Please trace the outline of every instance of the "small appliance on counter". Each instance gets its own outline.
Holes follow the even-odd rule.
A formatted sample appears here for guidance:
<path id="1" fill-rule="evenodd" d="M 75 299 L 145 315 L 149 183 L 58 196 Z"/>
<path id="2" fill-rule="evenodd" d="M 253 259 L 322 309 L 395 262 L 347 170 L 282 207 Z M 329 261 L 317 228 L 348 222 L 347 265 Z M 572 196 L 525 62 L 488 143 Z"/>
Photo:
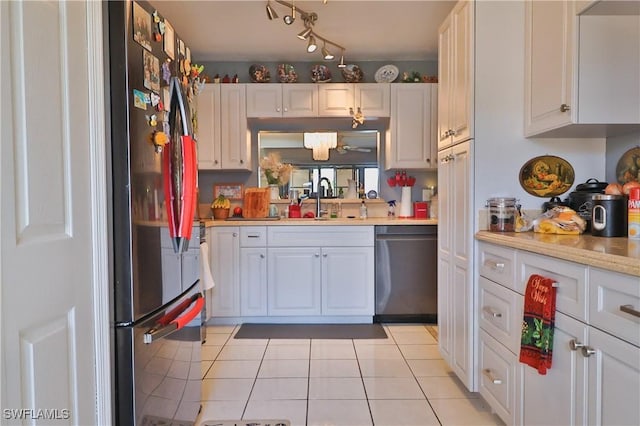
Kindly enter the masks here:
<path id="1" fill-rule="evenodd" d="M 515 223 L 517 203 L 516 198 L 506 197 L 496 197 L 488 199 L 486 206 L 488 209 L 488 230 L 494 232 L 511 232 L 515 231 Z"/>
<path id="2" fill-rule="evenodd" d="M 593 197 L 593 204 L 591 220 L 591 234 L 595 236 L 606 237 L 621 237 L 627 235 L 627 197 L 620 195 L 596 194 Z"/>

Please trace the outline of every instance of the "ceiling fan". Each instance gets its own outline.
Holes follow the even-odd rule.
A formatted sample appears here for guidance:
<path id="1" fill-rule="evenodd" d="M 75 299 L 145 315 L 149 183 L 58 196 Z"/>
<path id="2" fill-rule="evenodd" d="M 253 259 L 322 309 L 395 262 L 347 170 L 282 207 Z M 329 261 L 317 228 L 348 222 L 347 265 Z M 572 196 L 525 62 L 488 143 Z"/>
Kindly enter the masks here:
<path id="1" fill-rule="evenodd" d="M 354 146 L 349 145 L 344 143 L 343 136 L 339 135 L 337 143 L 336 151 L 340 154 L 344 154 L 350 151 L 369 153 L 372 151 L 370 148 L 366 148 Z"/>

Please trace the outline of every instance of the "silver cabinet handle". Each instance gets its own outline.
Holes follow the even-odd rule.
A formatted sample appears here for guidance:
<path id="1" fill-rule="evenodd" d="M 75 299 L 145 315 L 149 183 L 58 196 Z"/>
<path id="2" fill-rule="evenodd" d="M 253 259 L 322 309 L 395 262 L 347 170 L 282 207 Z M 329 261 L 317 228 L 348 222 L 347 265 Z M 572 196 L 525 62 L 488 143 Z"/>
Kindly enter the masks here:
<path id="1" fill-rule="evenodd" d="M 214 164 L 218 164 L 220 162 L 218 160 L 214 160 Z"/>
<path id="2" fill-rule="evenodd" d="M 288 112 L 288 108 L 285 107 L 284 110 L 284 112 Z"/>
<path id="3" fill-rule="evenodd" d="M 276 110 L 277 112 L 281 112 L 281 108 L 277 107 Z"/>
<path id="4" fill-rule="evenodd" d="M 596 350 L 588 346 L 583 346 L 581 349 L 582 355 L 587 358 L 596 353 Z"/>
<path id="5" fill-rule="evenodd" d="M 561 112 L 566 112 L 570 110 L 570 106 L 566 104 L 561 104 L 560 109 Z"/>
<path id="6" fill-rule="evenodd" d="M 636 317 L 640 317 L 640 311 L 634 309 L 633 305 L 628 304 L 626 305 L 621 305 L 619 308 L 619 310 L 625 313 L 632 315 Z"/>
<path id="7" fill-rule="evenodd" d="M 449 157 L 448 155 L 450 161 L 454 161 L 455 160 L 455 156 L 450 154 Z"/>
<path id="8" fill-rule="evenodd" d="M 248 234 L 247 237 L 250 238 L 258 238 L 261 236 L 258 234 Z"/>
<path id="9" fill-rule="evenodd" d="M 569 342 L 569 346 L 572 351 L 576 351 L 576 350 L 584 347 L 585 345 L 579 342 L 575 339 L 571 339 Z"/>
<path id="10" fill-rule="evenodd" d="M 502 384 L 502 380 L 498 378 L 495 377 L 490 369 L 483 369 L 483 373 L 493 384 L 497 384 L 498 385 Z"/>
<path id="11" fill-rule="evenodd" d="M 240 162 L 240 164 L 244 164 L 244 160 L 242 159 L 238 162 Z"/>
<path id="12" fill-rule="evenodd" d="M 501 318 L 503 313 L 496 311 L 490 307 L 485 307 L 487 306 L 483 307 L 483 312 L 484 312 L 494 318 Z"/>
<path id="13" fill-rule="evenodd" d="M 233 237 L 237 237 L 239 235 L 235 232 L 233 233 L 232 234 Z"/>
<path id="14" fill-rule="evenodd" d="M 500 270 L 501 273 L 504 270 L 505 266 L 505 264 L 501 262 L 498 262 L 490 260 L 485 260 L 484 265 L 494 270 Z"/>
<path id="15" fill-rule="evenodd" d="M 319 253 L 315 253 L 315 257 L 320 257 L 320 254 Z"/>
<path id="16" fill-rule="evenodd" d="M 264 254 L 260 254 L 260 258 L 264 259 L 265 257 L 265 255 Z"/>
<path id="17" fill-rule="evenodd" d="M 328 257 L 328 255 L 329 254 L 325 253 L 323 255 L 324 258 Z"/>

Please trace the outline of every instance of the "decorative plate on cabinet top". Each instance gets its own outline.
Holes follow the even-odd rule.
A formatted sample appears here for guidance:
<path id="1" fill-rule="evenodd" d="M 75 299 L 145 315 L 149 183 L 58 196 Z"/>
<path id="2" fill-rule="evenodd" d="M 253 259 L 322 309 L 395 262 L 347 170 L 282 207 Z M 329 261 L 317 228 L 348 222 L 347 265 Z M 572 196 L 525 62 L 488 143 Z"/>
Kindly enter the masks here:
<path id="1" fill-rule="evenodd" d="M 364 76 L 363 71 L 357 65 L 351 64 L 347 64 L 341 71 L 342 75 L 346 83 L 356 83 L 361 82 Z"/>
<path id="2" fill-rule="evenodd" d="M 331 82 L 332 76 L 330 71 L 328 67 L 324 65 L 316 65 L 311 68 L 311 80 L 315 83 L 320 83 Z"/>
<path id="3" fill-rule="evenodd" d="M 250 80 L 255 83 L 266 83 L 270 81 L 270 73 L 268 69 L 263 65 L 257 64 L 252 64 L 249 70 Z"/>
<path id="4" fill-rule="evenodd" d="M 640 146 L 629 149 L 623 154 L 619 160 L 616 167 L 616 176 L 618 183 L 623 184 L 633 181 L 640 181 Z"/>
<path id="5" fill-rule="evenodd" d="M 535 157 L 531 159 L 523 165 L 520 171 L 519 178 L 521 186 L 529 194 L 540 197 L 549 197 L 561 195 L 570 189 L 575 179 L 574 170 L 572 166 L 564 159 L 556 156 L 547 155 Z"/>
<path id="6" fill-rule="evenodd" d="M 395 65 L 389 64 L 381 67 L 377 70 L 374 76 L 375 81 L 379 83 L 390 83 L 394 81 L 398 77 L 399 73 L 399 69 Z"/>
<path id="7" fill-rule="evenodd" d="M 278 78 L 281 83 L 293 83 L 297 82 L 298 77 L 293 65 L 289 64 L 278 64 Z"/>

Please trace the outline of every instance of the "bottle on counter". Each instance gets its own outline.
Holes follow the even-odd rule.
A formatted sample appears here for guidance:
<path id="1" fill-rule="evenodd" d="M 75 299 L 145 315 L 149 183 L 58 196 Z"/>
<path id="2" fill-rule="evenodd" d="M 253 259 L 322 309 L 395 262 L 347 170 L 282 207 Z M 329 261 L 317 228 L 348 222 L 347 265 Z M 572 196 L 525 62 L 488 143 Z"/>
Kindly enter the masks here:
<path id="1" fill-rule="evenodd" d="M 395 219 L 395 204 L 396 204 L 395 200 L 392 200 L 388 202 L 388 218 L 391 219 Z"/>
<path id="2" fill-rule="evenodd" d="M 364 200 L 363 199 L 360 208 L 360 219 L 366 219 L 368 215 L 367 208 L 367 207 Z"/>
<path id="3" fill-rule="evenodd" d="M 629 195 L 628 202 L 628 239 L 640 240 L 640 188 L 631 188 Z"/>

